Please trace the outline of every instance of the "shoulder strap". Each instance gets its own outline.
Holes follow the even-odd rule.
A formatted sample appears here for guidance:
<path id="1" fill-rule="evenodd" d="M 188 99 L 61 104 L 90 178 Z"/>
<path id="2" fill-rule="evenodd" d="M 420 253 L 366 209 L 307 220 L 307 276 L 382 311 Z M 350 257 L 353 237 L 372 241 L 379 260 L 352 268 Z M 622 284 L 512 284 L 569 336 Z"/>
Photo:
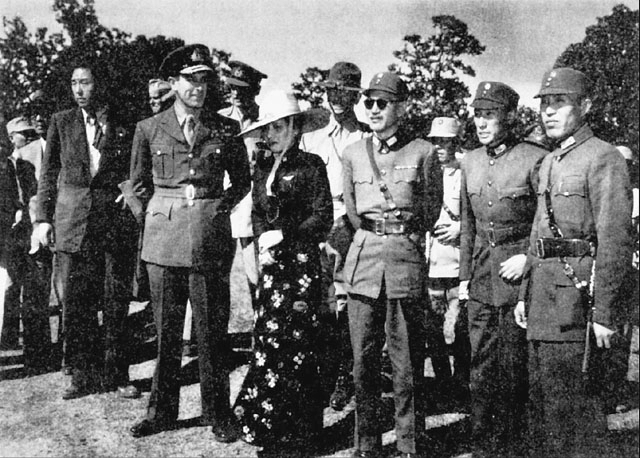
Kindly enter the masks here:
<path id="1" fill-rule="evenodd" d="M 546 187 L 544 192 L 546 213 L 548 218 L 548 224 L 552 234 L 556 238 L 562 238 L 563 235 L 555 220 L 554 211 L 552 207 L 551 200 L 551 177 L 552 169 L 554 161 L 553 162 L 553 158 L 549 167 L 549 171 L 547 179 Z"/>
<path id="2" fill-rule="evenodd" d="M 375 177 L 378 183 L 380 190 L 384 197 L 387 204 L 394 215 L 398 220 L 402 220 L 402 213 L 397 207 L 389 190 L 386 184 L 382 179 L 379 169 L 375 161 L 373 151 L 373 142 L 372 137 L 368 137 L 366 141 L 366 147 L 367 153 L 369 160 L 371 166 Z"/>

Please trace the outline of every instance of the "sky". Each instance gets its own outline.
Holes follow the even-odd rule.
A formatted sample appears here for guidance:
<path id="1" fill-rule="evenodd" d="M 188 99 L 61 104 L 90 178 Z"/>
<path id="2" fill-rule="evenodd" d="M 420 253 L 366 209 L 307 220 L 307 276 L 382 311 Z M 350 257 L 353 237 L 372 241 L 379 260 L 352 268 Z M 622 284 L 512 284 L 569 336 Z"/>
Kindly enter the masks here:
<path id="1" fill-rule="evenodd" d="M 537 108 L 537 102 L 533 98 L 539 87 L 542 76 L 569 44 L 583 41 L 586 27 L 596 24 L 598 17 L 609 15 L 616 4 L 623 4 L 634 10 L 639 8 L 639 0 L 195 0 L 94 0 L 98 20 L 107 27 L 116 27 L 134 35 L 178 37 L 189 43 L 200 43 L 232 53 L 232 58 L 248 63 L 270 76 L 263 83 L 262 96 L 272 89 L 288 89 L 308 67 L 330 68 L 337 61 L 345 60 L 353 62 L 362 69 L 364 88 L 374 75 L 396 61 L 392 53 L 402 48 L 404 35 L 417 34 L 427 37 L 433 33 L 431 17 L 445 14 L 454 16 L 467 24 L 470 32 L 487 48 L 481 56 L 462 56 L 463 61 L 476 69 L 476 78 L 463 77 L 472 94 L 481 81 L 500 81 L 511 85 L 521 96 L 520 104 Z M 55 22 L 51 0 L 0 0 L 0 16 L 11 18 L 19 14 L 33 33 L 37 27 L 48 27 L 50 31 L 60 31 L 60 26 Z"/>

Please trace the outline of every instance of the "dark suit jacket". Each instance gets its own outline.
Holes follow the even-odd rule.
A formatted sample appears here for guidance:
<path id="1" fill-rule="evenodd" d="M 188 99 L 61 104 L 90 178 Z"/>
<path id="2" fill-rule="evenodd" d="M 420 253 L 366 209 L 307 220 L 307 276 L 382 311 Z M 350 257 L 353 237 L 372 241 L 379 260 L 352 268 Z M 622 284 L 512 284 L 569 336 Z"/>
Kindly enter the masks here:
<path id="1" fill-rule="evenodd" d="M 140 202 L 131 206 L 146 210 L 142 259 L 158 265 L 199 269 L 217 268 L 225 255 L 225 241 L 231 240 L 229 212 L 250 190 L 250 179 L 248 161 L 244 146 L 237 134 L 239 130 L 236 122 L 215 114 L 202 113 L 196 132 L 193 146 L 188 145 L 178 121 L 173 105 L 167 110 L 138 123 L 134 137 L 130 176 L 132 188 L 138 189 L 137 197 Z M 187 199 L 186 189 L 190 185 L 196 192 L 195 199 Z M 225 170 L 229 175 L 231 186 L 224 190 L 224 180 Z"/>
<path id="2" fill-rule="evenodd" d="M 55 214 L 55 237 L 57 250 L 74 253 L 80 250 L 87 234 L 91 234 L 108 249 L 125 249 L 135 237 L 135 222 L 129 212 L 121 209 L 121 205 L 114 202 L 120 193 L 117 185 L 127 177 L 130 154 L 130 136 L 126 128 L 120 124 L 107 112 L 99 118 L 104 127 L 97 147 L 101 153 L 97 174 L 92 178 L 89 167 L 90 157 L 82 112 L 80 107 L 54 114 L 51 119 L 38 188 L 36 221 L 53 223 Z"/>

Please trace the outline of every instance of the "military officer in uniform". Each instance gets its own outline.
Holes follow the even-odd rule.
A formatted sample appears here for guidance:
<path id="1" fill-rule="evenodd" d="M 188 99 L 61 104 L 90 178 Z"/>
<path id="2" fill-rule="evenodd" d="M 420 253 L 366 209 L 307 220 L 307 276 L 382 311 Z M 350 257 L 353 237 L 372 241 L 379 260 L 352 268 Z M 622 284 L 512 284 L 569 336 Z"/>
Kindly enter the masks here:
<path id="1" fill-rule="evenodd" d="M 343 152 L 345 147 L 370 135 L 370 127 L 357 119 L 354 109 L 361 96 L 361 71 L 355 64 L 348 62 L 338 62 L 332 67 L 326 80 L 320 84 L 327 88 L 327 104 L 330 111 L 330 118 L 327 125 L 303 135 L 300 144 L 302 150 L 318 155 L 325 164 L 331 188 L 333 207 L 333 225 L 326 240 L 321 243 L 321 259 L 323 271 L 323 296 L 324 307 L 321 308 L 320 319 L 326 330 L 324 334 L 326 343 L 321 360 L 323 389 L 328 392 L 332 391 L 329 402 L 334 410 L 341 411 L 350 400 L 354 389 L 351 373 L 353 362 L 352 360 L 346 307 L 347 297 L 345 286 L 342 276 L 344 261 L 353 233 L 353 229 L 347 219 L 343 193 Z"/>
<path id="2" fill-rule="evenodd" d="M 520 143 L 511 129 L 515 118 L 519 96 L 510 86 L 499 82 L 481 82 L 472 105 L 477 136 L 482 146 L 468 153 L 462 161 L 461 210 L 460 298 L 468 300 L 467 305 L 471 351 L 471 369 L 470 378 L 472 439 L 478 455 L 496 456 L 520 453 L 514 447 L 521 445 L 520 436 L 524 432 L 527 388 L 526 355 L 526 338 L 524 332 L 515 323 L 513 313 L 524 272 L 528 240 L 536 205 L 537 171 L 546 151 L 529 143 Z"/>
<path id="3" fill-rule="evenodd" d="M 260 83 L 267 75 L 240 61 L 229 61 L 231 73 L 224 81 L 229 88 L 231 105 L 218 111 L 219 114 L 237 122 L 241 130 L 245 130 L 257 121 L 259 107 L 255 100 L 261 89 Z M 247 280 L 252 303 L 256 301 L 256 293 L 258 282 L 258 275 L 257 252 L 254 242 L 254 235 L 251 217 L 252 205 L 252 196 L 250 191 L 230 213 L 232 235 L 241 249 L 243 265 Z M 251 169 L 259 150 L 260 130 L 252 130 L 243 133 L 242 137 Z M 231 271 L 233 259 L 229 259 L 228 267 Z M 228 176 L 225 176 L 225 186 L 228 185 Z M 254 310 L 258 306 L 253 304 Z"/>
<path id="4" fill-rule="evenodd" d="M 529 258 L 531 269 L 530 284 L 523 288 L 515 319 L 526 329 L 529 342 L 529 369 L 531 418 L 530 425 L 534 456 L 554 457 L 575 456 L 615 456 L 605 440 L 606 424 L 601 401 L 590 389 L 603 386 L 607 373 L 615 369 L 615 358 L 625 359 L 629 343 L 622 337 L 621 326 L 625 320 L 625 273 L 629 272 L 633 248 L 633 233 L 629 217 L 632 208 L 631 189 L 625 161 L 615 147 L 595 137 L 585 118 L 591 107 L 589 82 L 582 72 L 569 68 L 556 68 L 545 73 L 539 93 L 541 117 L 548 137 L 554 142 L 555 148 L 544 160 L 540 169 L 537 208 L 530 239 Z"/>
<path id="5" fill-rule="evenodd" d="M 432 144 L 409 136 L 401 128 L 408 92 L 406 84 L 395 73 L 377 73 L 364 93 L 366 113 L 374 135 L 348 146 L 343 153 L 344 198 L 348 217 L 357 230 L 346 258 L 343 274 L 348 293 L 348 313 L 354 360 L 353 372 L 356 398 L 355 457 L 376 457 L 381 451 L 380 387 L 381 353 L 386 334 L 393 371 L 393 384 L 397 446 L 400 456 L 416 456 L 417 443 L 424 428 L 423 412 L 419 403 L 424 398 L 421 393 L 425 355 L 424 301 L 426 297 L 424 286 L 426 264 L 424 254 L 424 234 L 431 229 L 438 216 L 442 202 L 442 176 Z"/>
<path id="6" fill-rule="evenodd" d="M 170 84 L 176 98 L 173 107 L 139 123 L 134 138 L 131 165 L 132 188 L 142 190 L 134 207 L 146 210 L 142 253 L 149 275 L 151 297 L 158 335 L 158 354 L 146 419 L 131 428 L 133 437 L 142 437 L 175 427 L 179 404 L 182 331 L 187 300 L 192 304 L 197 341 L 203 423 L 213 425 L 214 439 L 227 443 L 235 438 L 229 402 L 229 353 L 227 331 L 230 310 L 229 295 L 223 264 L 228 257 L 231 237 L 228 213 L 250 189 L 249 170 L 236 123 L 203 109 L 208 86 L 215 83 L 215 75 L 208 50 L 204 45 L 196 44 L 179 48 L 167 55 L 159 71 Z M 226 171 L 232 185 L 224 191 L 223 178 Z"/>

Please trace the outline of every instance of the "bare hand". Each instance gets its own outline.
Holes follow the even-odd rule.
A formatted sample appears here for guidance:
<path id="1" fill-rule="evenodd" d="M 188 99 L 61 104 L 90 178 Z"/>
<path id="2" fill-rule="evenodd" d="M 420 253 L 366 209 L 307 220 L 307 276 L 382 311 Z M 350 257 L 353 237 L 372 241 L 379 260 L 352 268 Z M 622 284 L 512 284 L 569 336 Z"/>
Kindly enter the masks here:
<path id="1" fill-rule="evenodd" d="M 516 306 L 514 310 L 514 315 L 516 323 L 518 326 L 524 329 L 527 329 L 527 319 L 526 314 L 525 305 L 524 301 L 519 301 Z"/>
<path id="2" fill-rule="evenodd" d="M 37 252 L 41 247 L 48 247 L 54 243 L 53 232 L 53 228 L 51 224 L 43 222 L 36 224 L 32 233 L 31 238 L 31 244 L 29 254 L 33 254 Z"/>
<path id="3" fill-rule="evenodd" d="M 116 198 L 115 203 L 121 203 L 121 209 L 124 210 L 126 209 L 127 205 L 126 198 L 125 200 L 124 194 L 121 194 Z"/>
<path id="4" fill-rule="evenodd" d="M 456 243 L 460 235 L 460 221 L 454 222 L 437 226 L 434 231 L 434 235 L 440 244 L 448 245 Z"/>
<path id="5" fill-rule="evenodd" d="M 616 332 L 609 329 L 599 324 L 594 322 L 593 327 L 594 334 L 596 338 L 596 342 L 598 349 L 603 347 L 609 349 L 611 346 L 611 336 Z"/>
<path id="6" fill-rule="evenodd" d="M 270 250 L 266 250 L 261 252 L 260 252 L 258 256 L 258 260 L 260 267 L 271 265 L 275 263 L 276 262 Z"/>
<path id="7" fill-rule="evenodd" d="M 469 280 L 464 280 L 459 283 L 459 289 L 458 296 L 460 301 L 465 301 L 469 300 Z"/>
<path id="8" fill-rule="evenodd" d="M 506 281 L 516 281 L 522 278 L 527 258 L 526 254 L 519 254 L 511 257 L 505 261 L 501 263 L 501 267 L 499 271 L 499 275 Z"/>

